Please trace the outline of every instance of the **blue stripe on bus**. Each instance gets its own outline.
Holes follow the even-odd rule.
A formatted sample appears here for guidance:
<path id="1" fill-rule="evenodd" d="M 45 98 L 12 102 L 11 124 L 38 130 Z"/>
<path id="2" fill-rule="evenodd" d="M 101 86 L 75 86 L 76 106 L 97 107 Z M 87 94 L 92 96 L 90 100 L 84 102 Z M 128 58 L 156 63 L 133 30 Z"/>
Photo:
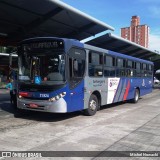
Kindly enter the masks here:
<path id="1" fill-rule="evenodd" d="M 118 102 L 119 97 L 120 93 L 120 90 L 122 86 L 122 81 L 121 78 L 117 88 L 113 102 Z"/>
<path id="2" fill-rule="evenodd" d="M 127 83 L 126 81 L 127 81 L 125 77 L 124 81 L 122 80 L 123 81 L 123 85 L 121 89 L 121 93 L 119 97 L 118 101 L 123 101 L 123 98 L 125 91 Z"/>

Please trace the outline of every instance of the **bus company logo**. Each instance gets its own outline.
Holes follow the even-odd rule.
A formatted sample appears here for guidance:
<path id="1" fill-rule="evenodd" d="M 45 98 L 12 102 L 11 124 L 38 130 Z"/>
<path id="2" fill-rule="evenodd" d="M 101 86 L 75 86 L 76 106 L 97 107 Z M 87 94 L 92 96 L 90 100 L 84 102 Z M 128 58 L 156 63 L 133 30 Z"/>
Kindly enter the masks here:
<path id="1" fill-rule="evenodd" d="M 118 86 L 119 80 L 117 79 L 110 79 L 109 83 L 109 87 Z"/>
<path id="2" fill-rule="evenodd" d="M 93 84 L 94 83 L 102 84 L 106 82 L 103 80 L 93 80 Z"/>
<path id="3" fill-rule="evenodd" d="M 103 86 L 101 85 L 105 84 L 105 80 L 93 80 L 93 85 L 94 87 Z"/>

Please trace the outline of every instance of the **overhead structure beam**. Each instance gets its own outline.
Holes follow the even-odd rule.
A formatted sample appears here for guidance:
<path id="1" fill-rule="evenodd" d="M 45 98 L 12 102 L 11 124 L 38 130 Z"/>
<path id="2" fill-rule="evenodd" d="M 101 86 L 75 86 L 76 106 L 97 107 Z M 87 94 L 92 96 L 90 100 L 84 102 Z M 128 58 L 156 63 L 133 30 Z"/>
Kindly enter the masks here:
<path id="1" fill-rule="evenodd" d="M 65 35 L 63 36 L 66 37 L 71 37 L 69 36 L 74 37 L 75 35 L 82 34 L 80 33 L 85 32 L 85 30 L 87 30 L 95 26 L 96 24 L 92 22 L 92 23 L 86 25 L 80 28 L 75 28 L 75 31 L 72 32 Z M 91 32 L 88 36 L 93 36 Z"/>
<path id="2" fill-rule="evenodd" d="M 102 47 L 106 44 L 112 44 L 116 42 L 116 40 L 109 40 L 99 43 L 98 47 L 99 46 L 100 48 L 104 48 Z M 108 49 L 108 47 L 103 47 L 106 49 Z M 112 47 L 112 46 L 113 45 L 109 46 Z"/>
<path id="3" fill-rule="evenodd" d="M 120 52 L 122 50 L 128 50 L 126 49 L 132 46 L 133 45 L 128 44 L 126 45 L 115 48 L 115 50 L 113 51 Z"/>
<path id="4" fill-rule="evenodd" d="M 135 48 L 137 49 L 133 49 L 129 51 L 127 51 L 127 55 L 133 56 L 138 54 L 135 52 L 137 52 L 142 50 L 139 48 Z"/>
<path id="5" fill-rule="evenodd" d="M 114 28 L 111 26 L 97 19 L 95 19 L 95 18 L 88 15 L 83 12 L 81 12 L 81 11 L 76 9 L 71 6 L 70 6 L 65 3 L 61 1 L 53 0 L 48 0 L 50 1 L 65 9 L 66 10 L 71 11 L 78 15 L 80 15 L 85 18 L 91 21 L 92 22 L 93 22 L 106 28 L 106 30 L 110 30 L 114 31 Z"/>
<path id="6" fill-rule="evenodd" d="M 41 15 L 31 10 L 30 10 L 23 8 L 20 7 L 11 3 L 9 3 L 5 0 L 1 0 L 0 3 L 1 3 L 14 8 L 17 9 L 19 9 L 26 12 L 36 15 L 41 16 Z"/>
<path id="7" fill-rule="evenodd" d="M 154 62 L 159 61 L 160 61 L 160 55 L 155 55 L 153 56 L 152 57 L 151 55 L 150 60 Z"/>
<path id="8" fill-rule="evenodd" d="M 75 39 L 82 40 L 99 33 L 108 30 L 114 30 L 113 27 L 99 20 L 80 11 L 72 7 L 61 1 L 55 0 L 34 0 L 33 2 L 30 0 L 0 0 L 0 33 L 6 34 L 5 41 L 1 44 L 8 45 L 14 45 L 25 38 L 30 38 L 36 36 L 50 36 L 74 38 Z"/>
<path id="9" fill-rule="evenodd" d="M 49 19 L 57 14 L 63 10 L 62 8 L 57 7 L 57 8 L 40 17 L 36 19 L 27 25 L 23 27 L 23 31 L 22 29 L 20 33 L 18 28 L 16 32 L 18 33 L 15 33 L 14 33 L 9 36 L 11 37 L 15 37 L 15 34 L 17 35 L 16 36 L 26 35 L 27 34 L 42 24 L 46 21 L 50 20 Z"/>
<path id="10" fill-rule="evenodd" d="M 157 56 L 152 54 L 153 53 L 146 52 L 144 53 L 143 54 L 143 55 L 138 58 L 148 58 L 153 56 Z"/>

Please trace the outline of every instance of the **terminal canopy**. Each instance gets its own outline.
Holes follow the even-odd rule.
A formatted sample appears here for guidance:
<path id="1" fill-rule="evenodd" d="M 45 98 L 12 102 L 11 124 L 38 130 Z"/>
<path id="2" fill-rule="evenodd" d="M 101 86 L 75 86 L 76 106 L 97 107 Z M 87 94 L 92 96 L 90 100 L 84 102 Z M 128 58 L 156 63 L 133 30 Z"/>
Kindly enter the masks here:
<path id="1" fill-rule="evenodd" d="M 132 56 L 143 59 L 148 60 L 155 62 L 160 61 L 160 54 L 155 51 L 150 50 L 144 47 L 132 42 L 125 39 L 117 36 L 110 33 L 108 33 L 100 37 L 98 37 L 87 42 L 86 43 L 91 45 L 106 49 L 121 53 L 127 55 Z"/>
<path id="2" fill-rule="evenodd" d="M 100 32 L 107 30 L 114 30 L 114 28 L 76 9 L 64 3 L 59 0 L 0 0 L 0 45 L 11 45 L 15 44 L 23 39 L 32 37 L 43 36 L 47 36 L 62 37 L 76 39 L 81 40 L 94 35 Z"/>

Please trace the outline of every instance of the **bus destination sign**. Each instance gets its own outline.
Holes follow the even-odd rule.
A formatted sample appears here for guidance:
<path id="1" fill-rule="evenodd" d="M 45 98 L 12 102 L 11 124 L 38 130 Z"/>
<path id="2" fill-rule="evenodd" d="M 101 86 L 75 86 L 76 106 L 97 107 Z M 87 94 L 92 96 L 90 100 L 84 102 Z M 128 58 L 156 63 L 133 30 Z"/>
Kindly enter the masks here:
<path id="1" fill-rule="evenodd" d="M 43 49 L 63 49 L 64 47 L 64 42 L 62 41 L 46 41 L 44 42 L 36 42 L 24 44 L 23 45 L 24 50 L 28 50 Z"/>

